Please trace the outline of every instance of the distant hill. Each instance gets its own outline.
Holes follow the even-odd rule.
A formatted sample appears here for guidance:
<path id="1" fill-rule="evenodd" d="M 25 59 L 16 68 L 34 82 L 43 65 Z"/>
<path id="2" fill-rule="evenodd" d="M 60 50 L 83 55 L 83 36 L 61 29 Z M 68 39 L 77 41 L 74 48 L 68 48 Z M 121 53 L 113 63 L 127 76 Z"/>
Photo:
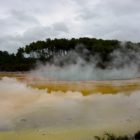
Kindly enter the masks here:
<path id="1" fill-rule="evenodd" d="M 40 62 L 44 64 L 48 63 L 49 64 L 53 64 L 61 66 L 66 65 L 73 63 L 76 63 L 77 59 L 80 58 L 84 60 L 86 62 L 94 62 L 94 58 L 98 59 L 96 66 L 102 69 L 104 69 L 110 66 L 111 66 L 112 57 L 111 53 L 112 54 L 114 51 L 119 50 L 125 55 L 127 53 L 131 54 L 130 57 L 129 55 L 130 59 L 134 59 L 134 57 L 132 56 L 136 53 L 140 53 L 140 43 L 136 43 L 128 42 L 123 43 L 117 40 L 105 40 L 93 38 L 89 38 L 85 37 L 86 38 L 82 38 L 76 39 L 75 38 L 69 39 L 63 39 L 65 38 L 59 39 L 48 39 L 45 41 L 41 41 L 33 42 L 21 48 L 19 48 L 16 54 L 9 54 L 8 52 L 4 51 L 0 51 L 0 71 L 28 71 L 36 67 L 37 62 Z M 130 52 L 133 52 L 133 55 Z"/>

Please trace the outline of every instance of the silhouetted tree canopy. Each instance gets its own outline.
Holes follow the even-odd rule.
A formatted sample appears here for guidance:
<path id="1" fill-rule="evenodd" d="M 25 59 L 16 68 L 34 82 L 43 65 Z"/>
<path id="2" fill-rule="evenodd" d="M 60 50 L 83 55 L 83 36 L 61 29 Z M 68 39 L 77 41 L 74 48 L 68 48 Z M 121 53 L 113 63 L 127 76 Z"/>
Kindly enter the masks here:
<path id="1" fill-rule="evenodd" d="M 76 38 L 69 39 L 63 39 L 65 38 L 59 39 L 46 39 L 45 41 L 41 41 L 33 42 L 25 46 L 18 49 L 16 54 L 9 54 L 8 52 L 4 51 L 0 51 L 0 71 L 27 71 L 35 67 L 36 63 L 39 61 L 43 63 L 53 63 L 52 59 L 53 60 L 56 57 L 63 58 L 63 57 L 68 55 L 73 52 L 82 57 L 85 61 L 89 61 L 91 57 L 96 56 L 96 55 L 100 57 L 100 61 L 97 65 L 97 67 L 104 68 L 105 68 L 107 64 L 110 60 L 111 59 L 110 55 L 113 51 L 122 47 L 121 42 L 117 40 L 106 40 L 85 37 L 85 38 L 74 39 Z M 130 50 L 133 50 L 138 51 L 140 47 L 140 43 L 125 42 L 125 47 Z"/>

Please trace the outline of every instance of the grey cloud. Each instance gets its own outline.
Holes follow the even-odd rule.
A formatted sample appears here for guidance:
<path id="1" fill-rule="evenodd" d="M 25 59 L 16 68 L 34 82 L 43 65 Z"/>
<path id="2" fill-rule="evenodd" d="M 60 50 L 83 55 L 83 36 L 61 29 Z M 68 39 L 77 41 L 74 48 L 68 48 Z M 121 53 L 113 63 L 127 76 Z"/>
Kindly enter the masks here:
<path id="1" fill-rule="evenodd" d="M 139 8 L 140 2 L 139 0 L 122 0 L 124 1 L 118 0 L 119 1 L 115 0 L 116 1 L 110 0 L 106 0 L 106 3 L 104 0 L 104 3 L 103 1 L 101 5 L 102 7 L 106 7 L 105 9 L 110 11 L 112 14 L 120 16 L 128 15 L 139 14 L 139 11 L 138 13 L 140 6 Z"/>
<path id="2" fill-rule="evenodd" d="M 4 33 L 0 35 L 1 36 L 8 35 L 12 34 L 13 36 L 17 31 L 17 33 L 21 31 L 23 31 L 29 28 L 29 27 L 33 27 L 34 26 L 40 25 L 39 21 L 33 16 L 24 11 L 19 11 L 13 10 L 9 13 L 11 14 L 9 15 L 4 18 L 0 18 L 0 27 L 2 33 Z"/>
<path id="3" fill-rule="evenodd" d="M 112 1 L 114 0 L 107 0 L 105 1 L 98 1 L 95 5 L 91 7 L 89 5 L 89 7 L 82 5 L 82 7 L 79 11 L 78 18 L 77 18 L 81 23 L 82 21 L 82 29 L 83 27 L 82 35 L 87 34 L 87 35 L 101 38 L 110 39 L 118 39 L 124 41 L 129 40 L 137 42 L 140 40 L 140 31 L 139 27 L 140 23 L 140 14 L 139 9 L 140 1 L 134 0 L 127 0 L 122 1 L 118 0 Z"/>
<path id="4" fill-rule="evenodd" d="M 19 10 L 21 11 L 13 10 L 11 12 L 11 18 L 15 19 L 15 20 L 20 22 L 21 23 L 28 22 L 34 24 L 40 24 L 38 20 L 32 15 L 29 15 L 31 14 L 25 11 Z"/>
<path id="5" fill-rule="evenodd" d="M 100 38 L 111 39 L 129 40 L 138 42 L 140 39 L 140 27 L 139 29 L 140 21 L 140 7 L 139 9 L 140 1 L 138 0 L 94 0 L 70 0 L 72 1 L 66 0 L 39 0 L 41 1 L 33 0 L 3 0 L 5 1 L 0 0 L 0 28 L 1 32 L 0 37 L 0 49 L 11 50 L 14 48 L 14 51 L 20 44 L 25 46 L 25 44 L 35 40 L 44 39 L 48 37 L 54 38 L 57 37 L 59 38 L 64 37 L 78 37 L 87 36 Z M 8 41 L 3 41 L 7 39 L 6 36 Z"/>
<path id="6" fill-rule="evenodd" d="M 19 48 L 17 47 L 24 47 L 25 45 L 34 41 L 41 40 L 45 40 L 47 38 L 52 38 L 64 36 L 65 31 L 67 33 L 68 31 L 67 26 L 59 23 L 57 24 L 57 23 L 53 25 L 55 26 L 38 26 L 31 28 L 27 30 L 22 34 L 13 35 L 9 35 L 1 37 L 0 38 L 0 46 L 1 50 L 6 50 L 12 52 L 17 52 L 15 51 Z M 60 26 L 61 28 L 58 27 Z M 58 28 L 57 30 L 55 29 Z"/>
<path id="7" fill-rule="evenodd" d="M 68 27 L 62 22 L 57 23 L 53 24 L 53 28 L 55 31 L 59 31 L 63 32 L 68 33 L 69 31 Z"/>

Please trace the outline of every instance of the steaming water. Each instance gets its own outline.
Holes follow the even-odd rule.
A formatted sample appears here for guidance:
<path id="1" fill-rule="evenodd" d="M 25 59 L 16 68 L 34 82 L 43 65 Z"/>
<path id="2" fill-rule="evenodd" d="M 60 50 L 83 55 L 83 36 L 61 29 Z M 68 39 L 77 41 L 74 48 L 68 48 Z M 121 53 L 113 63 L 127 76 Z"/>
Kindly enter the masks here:
<path id="1" fill-rule="evenodd" d="M 138 46 L 133 46 L 133 50 L 126 47 L 124 43 L 120 44 L 122 48 L 113 51 L 109 56 L 111 61 L 102 63 L 100 56 L 99 57 L 97 53 L 95 56 L 88 56 L 88 62 L 84 59 L 82 59 L 87 57 L 87 52 L 89 52 L 84 45 L 79 45 L 75 48 L 78 48 L 80 52 L 83 52 L 80 54 L 76 52 L 70 52 L 65 56 L 61 57 L 57 56 L 53 58 L 53 63 L 45 65 L 38 65 L 38 69 L 37 67 L 35 71 L 34 69 L 30 74 L 37 76 L 42 77 L 60 80 L 67 80 L 71 81 L 84 80 L 84 81 L 89 80 L 104 80 L 121 79 L 119 80 L 140 77 L 140 58 L 139 51 L 140 51 Z M 105 66 L 106 66 L 105 69 L 102 69 L 98 66 L 100 63 Z"/>
<path id="2" fill-rule="evenodd" d="M 60 91 L 52 92 L 48 94 L 47 90 L 41 90 L 34 88 L 29 87 L 26 83 L 20 82 L 15 79 L 3 78 L 0 82 L 0 131 L 5 131 L 8 133 L 0 133 L 0 138 L 8 140 L 12 140 L 12 135 L 14 140 L 18 137 L 22 137 L 20 139 L 44 139 L 48 138 L 53 140 L 58 139 L 74 139 L 73 137 L 80 139 L 93 139 L 93 136 L 97 134 L 101 134 L 107 131 L 121 134 L 125 133 L 132 134 L 140 129 L 140 95 L 139 90 L 135 91 L 131 91 L 130 93 L 121 92 L 115 95 L 111 94 L 104 95 L 100 93 L 94 93 L 88 96 L 84 96 L 78 91 L 76 92 L 68 91 L 65 93 Z M 12 133 L 8 132 L 6 131 L 12 131 Z"/>
<path id="3" fill-rule="evenodd" d="M 129 66 L 124 67 L 126 68 L 118 69 L 115 68 L 111 69 L 100 69 L 94 66 L 94 64 L 85 64 L 81 65 L 83 64 L 79 62 L 76 64 L 63 67 L 60 67 L 52 65 L 41 66 L 35 70 L 31 72 L 31 75 L 48 78 L 52 79 L 63 80 L 72 81 L 85 80 L 83 81 L 90 80 L 104 80 L 121 79 L 119 80 L 125 79 L 129 79 L 133 78 L 140 77 L 140 74 L 137 67 L 135 65 Z"/>

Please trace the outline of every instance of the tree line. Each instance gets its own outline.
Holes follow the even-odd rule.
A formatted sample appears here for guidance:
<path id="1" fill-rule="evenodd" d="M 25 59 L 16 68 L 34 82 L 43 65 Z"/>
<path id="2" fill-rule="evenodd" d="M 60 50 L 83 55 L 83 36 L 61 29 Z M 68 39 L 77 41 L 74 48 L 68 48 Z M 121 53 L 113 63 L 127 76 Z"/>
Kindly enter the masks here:
<path id="1" fill-rule="evenodd" d="M 111 58 L 110 55 L 113 51 L 122 47 L 121 42 L 117 40 L 105 40 L 93 38 L 89 38 L 85 37 L 86 38 L 82 38 L 74 39 L 76 38 L 68 39 L 63 38 L 61 39 L 47 39 L 44 41 L 39 41 L 33 42 L 23 47 L 20 47 L 15 54 L 11 54 L 6 51 L 0 51 L 0 71 L 27 71 L 32 69 L 35 68 L 36 64 L 38 61 L 42 63 L 53 63 L 54 58 L 57 57 L 62 58 L 74 52 L 75 53 L 81 57 L 86 61 L 89 61 L 89 58 L 91 58 L 97 54 L 100 58 L 100 62 L 96 65 L 101 68 L 105 68 L 106 66 L 105 67 L 106 62 L 109 62 Z M 131 50 L 139 50 L 140 46 L 140 43 L 125 42 L 125 47 Z"/>

